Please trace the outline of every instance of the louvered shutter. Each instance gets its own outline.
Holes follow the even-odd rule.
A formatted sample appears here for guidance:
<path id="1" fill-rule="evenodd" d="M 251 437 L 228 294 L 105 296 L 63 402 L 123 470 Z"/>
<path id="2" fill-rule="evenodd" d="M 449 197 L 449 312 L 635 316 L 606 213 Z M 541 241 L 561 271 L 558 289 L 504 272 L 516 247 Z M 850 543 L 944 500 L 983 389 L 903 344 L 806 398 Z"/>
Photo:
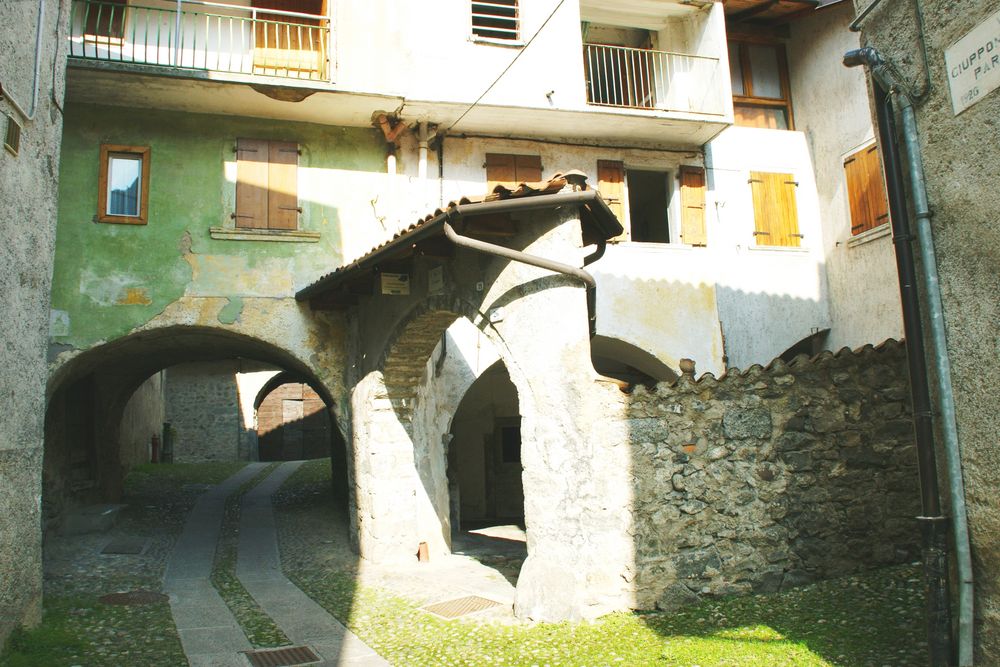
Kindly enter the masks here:
<path id="1" fill-rule="evenodd" d="M 700 167 L 688 166 L 681 166 L 680 171 L 681 203 L 682 207 L 681 238 L 685 244 L 702 246 L 707 245 L 706 223 L 705 216 L 705 196 L 706 186 L 704 169 Z"/>

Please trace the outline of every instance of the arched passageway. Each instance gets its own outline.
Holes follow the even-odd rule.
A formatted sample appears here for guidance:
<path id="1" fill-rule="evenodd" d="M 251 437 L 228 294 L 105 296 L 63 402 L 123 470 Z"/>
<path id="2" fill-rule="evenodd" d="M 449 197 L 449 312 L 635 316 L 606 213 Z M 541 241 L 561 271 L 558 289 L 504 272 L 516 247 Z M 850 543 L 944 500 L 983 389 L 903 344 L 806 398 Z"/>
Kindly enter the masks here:
<path id="1" fill-rule="evenodd" d="M 57 367 L 51 375 L 48 388 L 49 398 L 46 412 L 43 493 L 46 521 L 57 528 L 69 508 L 100 502 L 114 502 L 121 496 L 124 478 L 132 466 L 152 459 L 154 438 L 157 442 L 156 458 L 190 455 L 190 460 L 254 460 L 258 456 L 255 442 L 232 445 L 211 441 L 215 421 L 240 427 L 221 429 L 239 441 L 249 425 L 242 422 L 236 378 L 241 370 L 277 369 L 286 371 L 310 387 L 335 433 L 332 395 L 313 369 L 291 352 L 259 339 L 209 327 L 173 326 L 133 334 L 83 352 Z M 200 410 L 195 427 L 185 434 L 169 426 L 170 386 L 172 371 L 178 391 L 172 412 Z M 346 498 L 346 451 L 342 437 L 328 438 L 340 494 Z M 209 370 L 230 383 L 209 381 Z"/>

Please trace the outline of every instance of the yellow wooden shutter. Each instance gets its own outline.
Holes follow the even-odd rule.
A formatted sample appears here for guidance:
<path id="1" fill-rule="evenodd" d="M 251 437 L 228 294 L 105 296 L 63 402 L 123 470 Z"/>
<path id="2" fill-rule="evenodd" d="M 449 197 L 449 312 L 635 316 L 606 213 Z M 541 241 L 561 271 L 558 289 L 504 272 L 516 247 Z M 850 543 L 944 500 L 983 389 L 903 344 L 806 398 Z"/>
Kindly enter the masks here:
<path id="1" fill-rule="evenodd" d="M 624 166 L 621 161 L 605 160 L 598 160 L 597 164 L 598 176 L 598 190 L 602 198 L 607 204 L 624 228 L 623 232 L 620 236 L 610 239 L 611 242 L 626 241 L 629 237 L 629 228 L 624 213 Z"/>
<path id="2" fill-rule="evenodd" d="M 502 185 L 505 187 L 513 187 L 516 176 L 515 156 L 508 154 L 500 154 L 486 153 L 487 192 L 492 192 L 497 185 Z"/>
<path id="3" fill-rule="evenodd" d="M 514 155 L 515 173 L 515 184 L 538 182 L 542 180 L 542 175 L 541 158 L 537 155 Z"/>
<path id="4" fill-rule="evenodd" d="M 879 159 L 877 145 L 872 145 L 849 156 L 844 163 L 850 205 L 851 225 L 851 235 L 856 235 L 887 222 L 888 218 L 888 209 L 883 176 Z"/>
<path id="5" fill-rule="evenodd" d="M 298 164 L 298 148 L 297 143 L 271 141 L 269 145 L 268 194 L 268 229 L 293 230 L 298 228 L 297 168 Z"/>
<path id="6" fill-rule="evenodd" d="M 704 169 L 700 167 L 688 166 L 681 166 L 680 171 L 681 203 L 682 208 L 681 239 L 685 244 L 702 246 L 707 245 L 707 239 L 705 217 L 705 194 L 706 186 Z"/>
<path id="7" fill-rule="evenodd" d="M 254 139 L 237 139 L 236 226 L 240 228 L 266 229 L 268 225 L 267 217 L 268 205 L 268 164 L 269 154 L 267 141 Z"/>
<path id="8" fill-rule="evenodd" d="M 791 174 L 751 172 L 750 181 L 753 197 L 755 228 L 754 235 L 758 245 L 799 247 L 801 236 L 798 229 L 796 191 L 797 184 Z"/>

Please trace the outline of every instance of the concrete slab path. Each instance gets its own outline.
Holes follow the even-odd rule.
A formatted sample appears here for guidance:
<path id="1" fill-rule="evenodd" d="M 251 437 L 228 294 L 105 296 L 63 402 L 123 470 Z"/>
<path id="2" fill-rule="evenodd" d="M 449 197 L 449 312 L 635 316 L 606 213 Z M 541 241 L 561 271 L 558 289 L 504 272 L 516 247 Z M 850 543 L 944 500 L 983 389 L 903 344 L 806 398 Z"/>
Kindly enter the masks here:
<path id="1" fill-rule="evenodd" d="M 251 463 L 232 476 L 203 494 L 190 513 L 165 570 L 163 588 L 169 596 L 171 610 L 184 651 L 192 667 L 244 667 L 249 663 L 239 652 L 253 648 L 227 606 L 210 581 L 216 549 L 219 539 L 225 506 L 226 498 L 261 470 L 267 464 Z"/>
<path id="2" fill-rule="evenodd" d="M 236 573 L 245 588 L 292 642 L 313 648 L 324 660 L 323 665 L 340 666 L 388 667 L 388 663 L 350 631 L 285 577 L 282 571 L 278 546 L 275 520 L 270 498 L 302 462 L 289 462 L 281 465 L 257 486 L 244 494 L 241 507 L 240 536 Z"/>

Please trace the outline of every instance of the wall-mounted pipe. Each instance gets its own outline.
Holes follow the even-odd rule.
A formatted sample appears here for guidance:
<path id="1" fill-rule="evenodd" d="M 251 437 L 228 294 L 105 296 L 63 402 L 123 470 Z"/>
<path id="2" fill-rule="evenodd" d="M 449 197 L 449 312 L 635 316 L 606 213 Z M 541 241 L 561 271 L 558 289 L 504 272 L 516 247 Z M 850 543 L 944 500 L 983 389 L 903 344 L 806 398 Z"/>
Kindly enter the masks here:
<path id="1" fill-rule="evenodd" d="M 937 385 L 937 398 L 946 461 L 948 488 L 952 517 L 951 525 L 955 551 L 958 580 L 958 667 L 971 667 L 973 663 L 974 584 L 960 452 L 943 311 L 930 219 L 931 215 L 928 204 L 914 111 L 911 102 L 885 61 L 875 49 L 866 47 L 844 54 L 844 64 L 848 66 L 866 65 L 871 73 L 875 89 L 880 138 L 886 158 L 886 179 L 890 182 L 890 166 L 894 172 L 890 185 L 890 206 L 894 189 L 902 195 L 897 133 L 892 108 L 894 101 L 902 122 L 907 161 L 906 170 L 912 197 L 923 269 L 922 276 L 928 304 L 932 355 Z M 891 210 L 894 223 L 897 215 L 906 219 L 905 199 L 899 211 Z M 907 333 L 907 348 L 911 344 L 909 331 Z"/>
<path id="2" fill-rule="evenodd" d="M 427 177 L 428 139 L 428 125 L 426 121 L 420 121 L 418 125 L 417 140 L 418 138 L 418 177 L 422 188 L 425 186 Z"/>
<path id="3" fill-rule="evenodd" d="M 44 24 L 45 0 L 39 0 L 34 56 L 34 69 L 32 91 L 31 111 L 27 113 L 11 94 L 0 83 L 0 98 L 6 99 L 18 114 L 27 122 L 33 121 L 37 110 L 42 46 L 42 36 Z"/>

